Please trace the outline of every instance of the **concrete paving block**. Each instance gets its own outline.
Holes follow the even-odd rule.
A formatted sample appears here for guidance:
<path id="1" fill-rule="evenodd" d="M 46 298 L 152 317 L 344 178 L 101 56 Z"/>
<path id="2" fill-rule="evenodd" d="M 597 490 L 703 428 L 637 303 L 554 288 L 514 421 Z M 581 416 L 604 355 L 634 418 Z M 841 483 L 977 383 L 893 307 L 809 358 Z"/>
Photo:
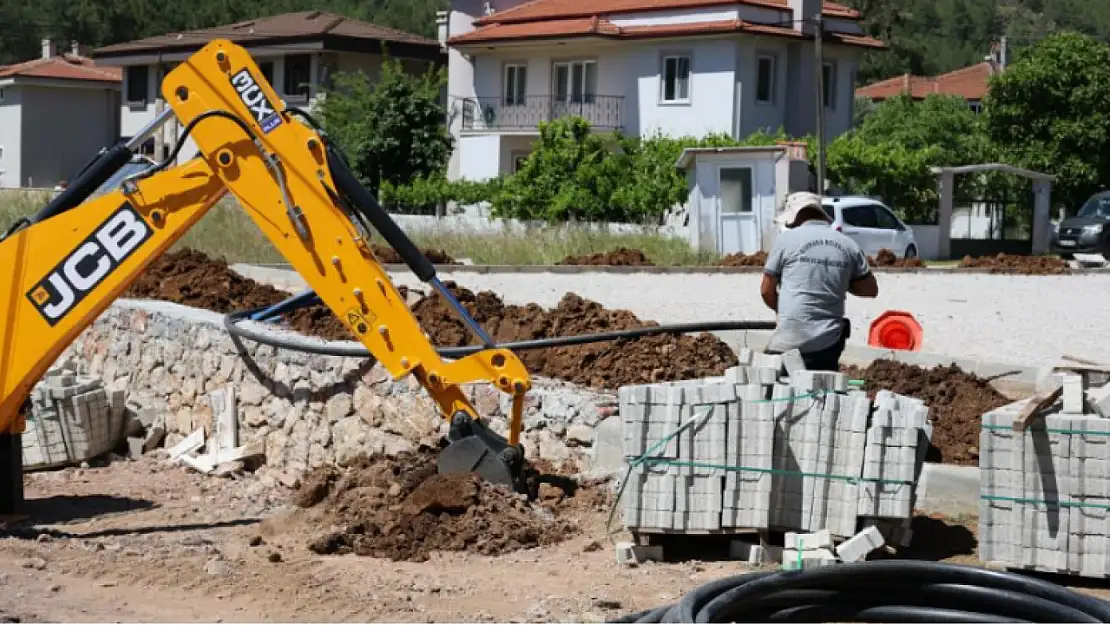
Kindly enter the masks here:
<path id="1" fill-rule="evenodd" d="M 865 559 L 868 554 L 884 546 L 885 539 L 880 531 L 875 526 L 869 526 L 851 538 L 841 543 L 835 550 L 838 557 L 845 562 L 856 562 Z"/>
<path id="2" fill-rule="evenodd" d="M 1078 374 L 1064 374 L 1062 378 L 1063 391 L 1062 395 L 1063 407 L 1063 412 L 1070 414 L 1083 414 L 1085 411 L 1085 398 L 1084 379 L 1082 375 Z"/>

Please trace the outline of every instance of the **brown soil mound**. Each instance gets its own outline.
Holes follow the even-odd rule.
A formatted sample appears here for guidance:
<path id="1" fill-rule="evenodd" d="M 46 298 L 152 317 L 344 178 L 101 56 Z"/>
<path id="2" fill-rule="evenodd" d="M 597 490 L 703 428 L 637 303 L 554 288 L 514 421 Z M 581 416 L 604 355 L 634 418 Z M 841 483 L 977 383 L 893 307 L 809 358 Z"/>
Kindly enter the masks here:
<path id="1" fill-rule="evenodd" d="M 302 508 L 323 506 L 330 525 L 343 527 L 310 541 L 309 549 L 318 554 L 352 554 L 391 559 L 395 561 L 425 561 L 434 551 L 462 551 L 485 555 L 492 555 L 558 543 L 578 533 L 577 526 L 523 499 L 505 487 L 484 482 L 474 474 L 441 475 L 436 472 L 435 456 L 427 451 L 401 455 L 396 460 L 362 457 L 351 467 L 342 472 L 330 466 L 318 469 L 308 476 L 295 497 L 295 503 Z"/>
<path id="2" fill-rule="evenodd" d="M 652 336 L 591 344 L 521 352 L 520 357 L 531 373 L 588 386 L 611 389 L 624 385 L 715 376 L 737 363 L 735 355 L 727 345 L 709 333 L 695 336 Z M 660 324 L 640 320 L 628 310 L 608 310 L 599 304 L 568 292 L 554 309 L 546 310 L 535 304 L 523 306 L 507 305 L 493 292 L 473 293 L 448 281 L 447 286 L 476 320 L 499 343 L 622 330 Z M 442 299 L 434 295 L 422 298 L 412 309 L 435 345 L 443 347 L 459 347 L 478 343 Z"/>
<path id="3" fill-rule="evenodd" d="M 925 263 L 918 258 L 899 258 L 890 250 L 885 248 L 880 250 L 875 257 L 868 257 L 868 261 L 870 265 L 878 267 L 925 267 Z"/>
<path id="4" fill-rule="evenodd" d="M 986 268 L 993 274 L 1048 275 L 1069 275 L 1071 271 L 1065 260 L 1056 257 L 1040 256 L 1010 255 L 1001 253 L 995 256 L 975 258 L 966 255 L 959 263 L 959 268 Z"/>
<path id="5" fill-rule="evenodd" d="M 400 255 L 391 247 L 374 243 L 370 245 L 373 253 L 380 263 L 387 264 L 405 264 Z M 443 250 L 431 249 L 422 249 L 420 250 L 433 264 L 440 265 L 459 265 L 461 264 Z"/>
<path id="6" fill-rule="evenodd" d="M 594 387 L 610 389 L 625 385 L 720 375 L 727 367 L 736 365 L 736 357 L 726 344 L 707 333 L 696 336 L 654 336 L 592 344 L 521 352 L 522 360 L 532 373 Z M 163 300 L 225 313 L 275 304 L 289 297 L 289 293 L 249 280 L 232 271 L 226 263 L 191 250 L 163 255 L 133 286 L 127 296 Z M 568 293 L 554 310 L 546 310 L 536 304 L 508 306 L 492 291 L 475 294 L 448 281 L 447 285 L 475 318 L 499 343 L 621 330 L 659 324 L 641 321 L 627 310 L 608 310 L 599 304 Z M 412 310 L 437 347 L 458 347 L 478 344 L 451 308 L 435 293 L 416 301 Z M 285 322 L 298 333 L 330 340 L 353 340 L 353 336 L 325 306 L 303 308 L 286 315 Z"/>
<path id="7" fill-rule="evenodd" d="M 1011 402 L 984 379 L 966 372 L 954 365 L 928 369 L 887 360 L 876 360 L 865 369 L 846 367 L 846 372 L 854 378 L 865 380 L 865 390 L 873 396 L 875 391 L 883 389 L 923 400 L 932 410 L 934 428 L 929 460 L 958 465 L 977 465 L 981 415 Z"/>
<path id="8" fill-rule="evenodd" d="M 577 256 L 567 256 L 556 265 L 601 266 L 654 266 L 654 263 L 650 261 L 642 251 L 623 247 L 608 252 Z"/>
<path id="9" fill-rule="evenodd" d="M 739 253 L 731 254 L 724 257 L 718 264 L 719 266 L 730 267 L 739 267 L 756 266 L 761 267 L 766 264 L 767 257 L 767 253 L 761 251 L 750 255 Z"/>
<path id="10" fill-rule="evenodd" d="M 153 262 L 123 296 L 131 298 L 163 300 L 222 313 L 227 313 L 275 304 L 288 297 L 288 293 L 246 278 L 231 270 L 225 261 L 209 257 L 195 250 L 187 249 L 164 254 Z"/>

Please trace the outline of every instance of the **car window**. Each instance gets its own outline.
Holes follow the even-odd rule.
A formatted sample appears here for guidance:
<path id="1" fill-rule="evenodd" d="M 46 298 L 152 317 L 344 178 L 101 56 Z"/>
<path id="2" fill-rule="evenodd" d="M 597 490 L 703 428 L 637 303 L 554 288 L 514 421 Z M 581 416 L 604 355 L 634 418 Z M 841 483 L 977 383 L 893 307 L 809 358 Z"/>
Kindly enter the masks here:
<path id="1" fill-rule="evenodd" d="M 877 223 L 879 228 L 897 230 L 901 229 L 901 225 L 897 219 L 885 206 L 875 204 L 874 209 L 876 216 Z"/>
<path id="2" fill-rule="evenodd" d="M 835 214 L 835 210 L 833 206 L 829 204 L 822 204 L 822 209 L 831 220 L 835 220 L 836 218 Z"/>
<path id="3" fill-rule="evenodd" d="M 851 226 L 866 228 L 877 228 L 878 226 L 876 221 L 875 212 L 871 205 L 858 205 L 850 207 L 843 207 L 841 210 L 845 223 Z"/>

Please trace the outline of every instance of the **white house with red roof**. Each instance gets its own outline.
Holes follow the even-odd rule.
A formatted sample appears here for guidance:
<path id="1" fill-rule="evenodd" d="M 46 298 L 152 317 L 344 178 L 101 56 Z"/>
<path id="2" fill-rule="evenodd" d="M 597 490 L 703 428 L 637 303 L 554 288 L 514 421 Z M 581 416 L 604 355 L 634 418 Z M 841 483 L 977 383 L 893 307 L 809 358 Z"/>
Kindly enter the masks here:
<path id="1" fill-rule="evenodd" d="M 51 188 L 61 182 L 71 180 L 101 148 L 113 144 L 118 137 L 121 72 L 115 68 L 98 67 L 73 44 L 71 51 L 60 51 L 54 42 L 44 39 L 42 56 L 38 59 L 0 67 L 0 188 Z"/>
<path id="2" fill-rule="evenodd" d="M 451 9 L 440 16 L 440 40 L 448 47 L 450 123 L 458 144 L 449 169 L 450 178 L 485 179 L 513 171 L 538 136 L 538 123 L 571 114 L 586 118 L 599 131 L 620 130 L 626 134 L 649 135 L 659 132 L 673 136 L 721 133 L 743 138 L 760 129 L 773 132 L 781 127 L 794 137 L 815 131 L 817 124 L 815 18 L 821 14 L 825 113 L 827 138 L 833 138 L 850 128 L 856 72 L 863 53 L 887 47 L 863 32 L 860 13 L 836 2 L 801 0 L 452 0 Z"/>

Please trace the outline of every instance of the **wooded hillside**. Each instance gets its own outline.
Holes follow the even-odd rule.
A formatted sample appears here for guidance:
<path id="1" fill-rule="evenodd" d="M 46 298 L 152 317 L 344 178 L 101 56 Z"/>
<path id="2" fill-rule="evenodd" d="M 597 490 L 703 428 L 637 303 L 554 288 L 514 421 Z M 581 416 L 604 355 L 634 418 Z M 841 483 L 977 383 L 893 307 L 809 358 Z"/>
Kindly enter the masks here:
<path id="1" fill-rule="evenodd" d="M 260 16 L 298 10 L 328 10 L 434 38 L 434 12 L 447 7 L 448 0 L 194 0 L 172 3 L 161 0 L 3 0 L 0 4 L 0 65 L 39 56 L 43 37 L 99 46 L 177 30 L 208 27 Z M 892 44 L 893 51 L 871 56 L 858 76 L 862 83 L 907 72 L 929 75 L 979 62 L 990 50 L 991 43 L 1003 35 L 1008 36 L 1011 59 L 1047 34 L 1062 29 L 1072 29 L 1110 41 L 1110 3 L 1106 0 L 841 0 L 864 12 L 870 32 Z"/>

